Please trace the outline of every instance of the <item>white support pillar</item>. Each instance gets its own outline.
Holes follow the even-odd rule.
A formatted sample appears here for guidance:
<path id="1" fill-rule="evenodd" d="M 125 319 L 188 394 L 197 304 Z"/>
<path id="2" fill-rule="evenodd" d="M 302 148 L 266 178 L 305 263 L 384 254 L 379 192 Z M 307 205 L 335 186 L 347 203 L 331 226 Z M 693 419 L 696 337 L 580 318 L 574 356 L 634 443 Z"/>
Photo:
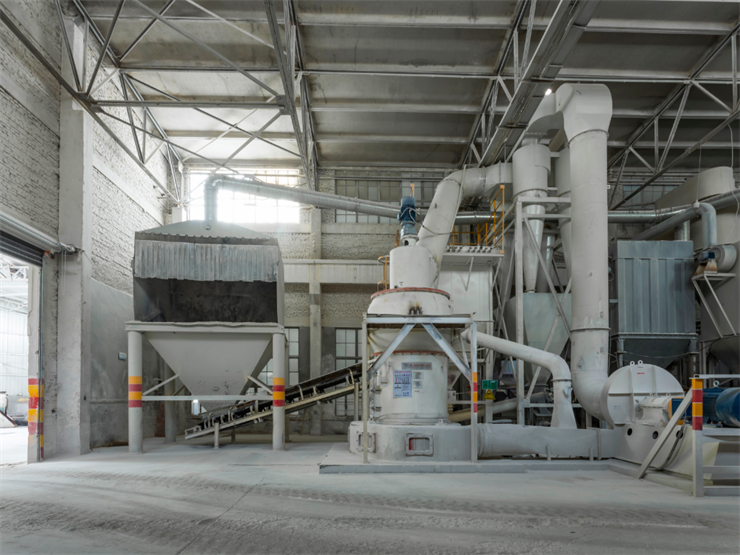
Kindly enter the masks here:
<path id="1" fill-rule="evenodd" d="M 272 381 L 273 397 L 273 450 L 285 450 L 285 359 L 285 336 L 283 332 L 273 334 L 272 347 L 273 345 L 273 377 Z"/>
<path id="2" fill-rule="evenodd" d="M 165 443 L 176 443 L 178 427 L 178 420 L 177 416 L 178 402 L 174 401 L 165 401 Z M 176 389 L 176 380 L 172 380 L 164 385 L 164 395 L 169 396 L 174 396 Z M 164 376 L 165 380 L 172 378 L 175 375 L 171 368 L 165 362 L 165 369 Z"/>
<path id="3" fill-rule="evenodd" d="M 143 454 L 143 417 L 142 384 L 142 333 L 134 331 L 128 331 L 128 387 L 129 453 Z"/>
<path id="4" fill-rule="evenodd" d="M 309 336 L 310 353 L 309 357 L 310 363 L 310 379 L 320 377 L 322 372 L 322 328 L 321 305 L 321 279 L 319 266 L 313 263 L 309 268 L 309 303 L 310 307 Z M 310 225 L 311 259 L 321 259 L 322 254 L 321 231 L 321 210 L 313 207 L 310 211 Z M 310 435 L 322 435 L 322 408 L 320 404 L 316 404 L 310 409 Z"/>
<path id="5" fill-rule="evenodd" d="M 56 432 L 56 454 L 78 455 L 90 452 L 89 383 L 91 360 L 90 337 L 90 293 L 93 207 L 93 146 L 94 134 L 93 121 L 68 93 L 61 91 L 60 124 L 59 224 L 59 241 L 76 246 L 80 249 L 73 255 L 59 256 L 57 358 L 57 390 L 55 422 Z M 71 21 L 65 21 L 75 55 L 82 56 L 83 32 Z M 71 66 L 67 57 L 63 56 L 62 72 L 69 82 L 73 82 Z"/>

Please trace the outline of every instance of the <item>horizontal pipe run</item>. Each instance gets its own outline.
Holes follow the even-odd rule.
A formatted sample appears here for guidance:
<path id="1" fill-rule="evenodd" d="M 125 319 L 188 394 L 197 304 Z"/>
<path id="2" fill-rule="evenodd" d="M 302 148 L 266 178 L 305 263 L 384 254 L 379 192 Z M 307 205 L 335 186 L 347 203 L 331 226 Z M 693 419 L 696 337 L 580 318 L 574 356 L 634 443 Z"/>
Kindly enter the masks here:
<path id="1" fill-rule="evenodd" d="M 711 248 L 717 244 L 717 229 L 716 212 L 715 207 L 708 203 L 701 203 L 697 202 L 693 206 L 646 230 L 634 237 L 634 240 L 648 240 L 655 237 L 672 230 L 682 224 L 698 216 L 702 217 L 704 236 L 704 248 Z"/>
<path id="2" fill-rule="evenodd" d="M 492 403 L 493 404 L 486 409 L 486 415 L 496 415 L 517 409 L 518 400 L 515 398 Z M 470 420 L 470 409 L 451 412 L 449 418 L 451 422 L 461 422 Z M 548 402 L 544 392 L 535 394 L 530 398 L 530 402 Z"/>
<path id="3" fill-rule="evenodd" d="M 253 178 L 240 179 L 218 175 L 213 177 L 213 182 L 221 182 L 216 188 L 222 186 L 230 188 L 237 186 L 240 191 L 268 198 L 289 200 L 322 208 L 347 210 L 352 212 L 387 217 L 395 219 L 400 208 L 389 204 L 342 196 L 329 193 L 270 184 Z M 623 224 L 627 223 L 642 224 L 658 223 L 691 208 L 691 204 L 671 208 L 651 210 L 626 210 L 610 211 L 608 217 L 609 224 Z M 729 206 L 740 200 L 740 189 L 706 199 L 705 203 L 714 206 L 716 210 Z M 489 221 L 491 214 L 484 212 L 460 212 L 455 219 L 455 225 L 472 225 Z M 511 218 L 507 214 L 507 222 Z"/>
<path id="4" fill-rule="evenodd" d="M 338 195 L 306 189 L 270 184 L 254 178 L 235 178 L 228 176 L 216 175 L 207 182 L 205 192 L 206 220 L 217 220 L 216 205 L 216 192 L 219 188 L 252 194 L 258 196 L 283 200 L 288 200 L 327 209 L 339 209 L 357 213 L 373 215 L 395 219 L 399 213 L 400 207 L 389 204 Z M 490 214 L 471 212 L 458 215 L 455 221 L 457 225 L 468 225 L 488 221 Z"/>

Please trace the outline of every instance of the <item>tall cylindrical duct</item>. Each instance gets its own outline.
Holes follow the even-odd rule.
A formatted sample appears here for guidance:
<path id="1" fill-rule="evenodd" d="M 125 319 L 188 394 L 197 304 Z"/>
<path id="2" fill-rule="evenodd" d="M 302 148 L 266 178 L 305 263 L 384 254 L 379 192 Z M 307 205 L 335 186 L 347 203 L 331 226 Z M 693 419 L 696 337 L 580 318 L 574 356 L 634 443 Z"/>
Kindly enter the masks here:
<path id="1" fill-rule="evenodd" d="M 546 146 L 539 144 L 532 144 L 519 148 L 513 155 L 513 189 L 514 203 L 519 196 L 543 198 L 547 196 L 548 179 L 550 168 L 550 150 Z M 538 259 L 535 249 L 540 249 L 544 226 L 544 221 L 540 219 L 533 219 L 529 221 L 537 245 L 533 248 L 530 240 L 523 238 L 523 264 L 525 288 L 527 292 L 535 291 L 538 271 Z M 545 205 L 531 204 L 524 207 L 524 213 L 531 215 L 540 215 L 545 213 Z"/>
<path id="2" fill-rule="evenodd" d="M 571 163 L 570 150 L 567 147 L 560 152 L 560 157 L 554 161 L 554 169 L 555 183 L 558 198 L 570 198 L 571 188 Z M 567 275 L 569 279 L 571 276 L 571 221 L 568 219 L 559 220 L 559 225 L 562 247 L 565 260 Z M 558 209 L 560 214 L 566 216 L 570 216 L 571 212 L 571 206 L 562 206 Z"/>
<path id="3" fill-rule="evenodd" d="M 536 292 L 541 293 L 549 293 L 549 286 L 547 280 L 547 274 L 551 273 L 553 254 L 553 249 L 555 241 L 555 236 L 549 233 L 543 236 L 541 247 L 541 253 L 547 269 L 547 273 L 540 270 L 538 273 L 536 283 Z"/>
<path id="4" fill-rule="evenodd" d="M 572 246 L 571 257 L 572 279 L 572 339 L 571 362 L 574 386 L 579 401 L 589 414 L 602 419 L 600 395 L 607 376 L 609 348 L 608 241 L 607 152 L 607 133 L 602 130 L 590 130 L 581 133 L 572 138 L 569 143 L 572 172 L 571 177 L 571 220 Z"/>

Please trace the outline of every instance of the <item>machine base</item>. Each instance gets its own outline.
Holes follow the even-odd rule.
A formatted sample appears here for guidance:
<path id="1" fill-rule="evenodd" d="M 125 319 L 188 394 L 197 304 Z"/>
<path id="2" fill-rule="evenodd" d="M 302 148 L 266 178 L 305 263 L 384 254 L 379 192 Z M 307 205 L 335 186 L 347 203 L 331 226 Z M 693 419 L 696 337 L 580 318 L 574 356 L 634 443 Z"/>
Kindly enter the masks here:
<path id="1" fill-rule="evenodd" d="M 445 462 L 470 460 L 470 428 L 453 423 L 417 426 L 409 425 L 390 425 L 374 423 L 368 423 L 368 461 L 438 461 Z M 349 449 L 351 453 L 362 454 L 362 422 L 356 421 L 350 424 L 348 433 Z"/>

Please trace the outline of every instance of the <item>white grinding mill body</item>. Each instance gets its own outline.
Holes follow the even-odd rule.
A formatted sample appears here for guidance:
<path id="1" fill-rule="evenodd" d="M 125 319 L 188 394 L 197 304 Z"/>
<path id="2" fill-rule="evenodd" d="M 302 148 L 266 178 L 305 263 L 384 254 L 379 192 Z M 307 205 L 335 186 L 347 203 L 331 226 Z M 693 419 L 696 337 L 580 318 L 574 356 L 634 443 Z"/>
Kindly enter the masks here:
<path id="1" fill-rule="evenodd" d="M 448 421 L 447 397 L 449 366 L 449 360 L 439 346 L 423 328 L 418 326 L 407 335 L 388 360 L 375 375 L 370 385 L 375 395 L 375 420 L 380 423 L 417 425 L 434 424 L 441 420 Z M 413 315 L 443 316 L 453 314 L 449 293 L 429 287 L 424 282 L 431 274 L 425 263 L 429 256 L 427 249 L 416 246 L 395 248 L 391 253 L 391 289 L 374 294 L 367 314 L 404 316 Z M 387 348 L 400 331 L 398 327 L 373 329 L 367 331 L 372 355 L 379 355 Z M 443 337 L 450 343 L 452 338 L 449 331 L 439 330 Z M 414 284 L 406 287 L 394 282 L 394 278 L 400 282 Z"/>

